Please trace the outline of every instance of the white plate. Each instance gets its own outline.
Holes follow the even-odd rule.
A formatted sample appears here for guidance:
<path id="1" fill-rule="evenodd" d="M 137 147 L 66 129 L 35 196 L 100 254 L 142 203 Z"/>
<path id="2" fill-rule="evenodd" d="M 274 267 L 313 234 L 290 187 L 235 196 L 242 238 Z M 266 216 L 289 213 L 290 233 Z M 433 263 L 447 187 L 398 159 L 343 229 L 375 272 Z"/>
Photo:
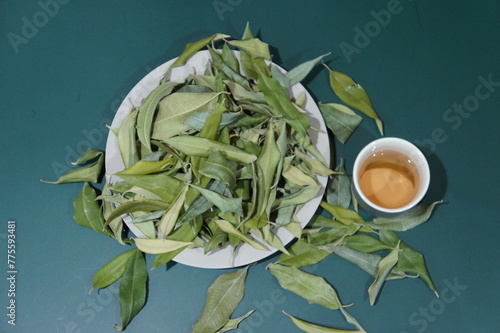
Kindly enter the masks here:
<path id="1" fill-rule="evenodd" d="M 233 258 L 233 248 L 229 246 L 215 250 L 205 255 L 202 248 L 186 249 L 172 260 L 186 265 L 203 268 L 226 268 L 243 266 L 263 259 L 278 251 L 273 248 L 267 251 L 258 250 L 245 243 L 239 248 L 237 255 Z M 131 111 L 133 107 L 139 107 L 142 102 L 157 85 L 175 59 L 172 59 L 153 70 L 140 81 L 135 86 L 125 98 L 117 111 L 111 126 L 119 129 L 123 120 Z M 300 83 L 292 86 L 292 96 L 297 97 L 306 92 L 307 100 L 303 107 L 308 113 L 309 121 L 312 127 L 320 131 L 310 129 L 309 133 L 314 143 L 327 162 L 330 162 L 330 152 L 329 139 L 324 121 L 319 109 L 311 96 Z M 124 169 L 124 165 L 118 147 L 117 136 L 110 131 L 107 139 L 105 164 L 108 182 L 113 183 L 119 180 L 113 174 Z M 171 73 L 171 81 L 183 82 L 189 74 L 198 73 L 203 73 L 210 58 L 209 51 L 199 51 L 183 66 L 174 68 Z M 327 181 L 327 177 L 317 177 L 322 187 L 317 196 L 305 204 L 296 215 L 303 229 L 313 216 L 319 206 Z M 295 238 L 286 228 L 278 228 L 276 233 L 285 245 Z M 145 237 L 140 230 L 131 223 L 129 219 L 124 219 L 130 230 L 138 237 Z M 236 56 L 240 55 L 235 50 Z"/>

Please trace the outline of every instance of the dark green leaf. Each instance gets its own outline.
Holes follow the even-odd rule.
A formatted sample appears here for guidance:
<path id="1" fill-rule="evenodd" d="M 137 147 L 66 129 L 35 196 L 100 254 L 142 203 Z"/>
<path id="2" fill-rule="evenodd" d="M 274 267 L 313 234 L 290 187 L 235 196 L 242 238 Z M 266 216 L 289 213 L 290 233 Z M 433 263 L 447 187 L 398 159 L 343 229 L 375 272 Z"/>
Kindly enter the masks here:
<path id="1" fill-rule="evenodd" d="M 124 271 L 127 263 L 130 257 L 136 253 L 137 249 L 132 249 L 121 254 L 116 257 L 99 270 L 94 276 L 92 283 L 92 289 L 100 289 L 105 288 L 115 282 L 122 277 Z"/>
<path id="2" fill-rule="evenodd" d="M 366 234 L 356 234 L 349 236 L 345 237 L 342 244 L 351 248 L 355 250 L 364 252 L 369 253 L 384 250 L 389 250 L 393 248 L 387 245 L 378 239 L 370 235 Z"/>
<path id="3" fill-rule="evenodd" d="M 95 231 L 109 236 L 113 236 L 112 232 L 105 226 L 105 222 L 102 213 L 102 211 L 97 200 L 96 201 L 97 195 L 95 189 L 87 183 L 85 183 L 81 192 L 73 201 L 74 211 L 73 217 L 76 223 L 82 226 L 93 229 Z"/>
<path id="4" fill-rule="evenodd" d="M 143 253 L 135 249 L 135 253 L 128 259 L 122 276 L 119 288 L 120 309 L 121 317 L 121 325 L 115 325 L 116 330 L 123 331 L 133 318 L 137 315 L 144 305 L 146 300 L 146 285 L 148 276 L 145 258 Z"/>
<path id="5" fill-rule="evenodd" d="M 175 82 L 164 82 L 157 87 L 152 91 L 151 91 L 142 104 L 139 110 L 137 117 L 137 122 L 136 126 L 137 130 L 137 134 L 140 141 L 147 149 L 150 149 L 151 141 L 151 135 L 154 116 L 156 112 L 159 102 L 165 97 L 169 95 L 172 91 L 179 83 Z"/>
<path id="6" fill-rule="evenodd" d="M 161 210 L 165 210 L 169 208 L 170 204 L 162 200 L 146 199 L 147 200 L 135 201 L 129 201 L 122 204 L 117 207 L 109 214 L 108 218 L 108 222 L 113 220 L 118 217 L 124 214 L 127 214 L 135 212 L 151 212 Z"/>
<path id="7" fill-rule="evenodd" d="M 196 42 L 188 43 L 182 53 L 175 61 L 171 66 L 172 67 L 180 66 L 185 64 L 189 58 L 208 44 L 214 41 L 229 37 L 231 36 L 218 33 L 211 36 L 202 39 Z"/>

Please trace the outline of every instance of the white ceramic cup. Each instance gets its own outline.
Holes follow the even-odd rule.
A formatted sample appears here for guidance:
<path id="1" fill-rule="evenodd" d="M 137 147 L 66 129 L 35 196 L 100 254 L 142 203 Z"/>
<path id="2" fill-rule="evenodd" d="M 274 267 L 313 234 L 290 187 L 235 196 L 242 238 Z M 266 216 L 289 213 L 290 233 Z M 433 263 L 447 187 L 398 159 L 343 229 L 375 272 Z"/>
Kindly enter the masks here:
<path id="1" fill-rule="evenodd" d="M 430 179 L 430 172 L 427 160 L 421 151 L 413 144 L 403 139 L 392 137 L 387 137 L 373 141 L 364 147 L 359 153 L 355 161 L 352 174 L 353 180 L 354 193 L 361 207 L 370 213 L 379 216 L 389 216 L 398 214 L 408 210 L 418 204 L 422 199 L 428 190 Z M 400 207 L 394 208 L 389 208 L 383 207 L 369 200 L 360 188 L 360 173 L 366 159 L 378 152 L 383 151 L 390 151 L 399 151 L 409 157 L 409 162 L 415 166 L 419 174 L 417 188 L 416 192 L 412 200 Z"/>

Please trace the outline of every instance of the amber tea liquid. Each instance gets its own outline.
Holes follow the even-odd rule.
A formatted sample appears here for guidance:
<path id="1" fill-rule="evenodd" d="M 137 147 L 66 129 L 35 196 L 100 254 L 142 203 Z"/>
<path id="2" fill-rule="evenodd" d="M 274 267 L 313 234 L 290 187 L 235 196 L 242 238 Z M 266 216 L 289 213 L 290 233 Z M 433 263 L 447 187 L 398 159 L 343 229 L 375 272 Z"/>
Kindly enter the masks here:
<path id="1" fill-rule="evenodd" d="M 414 199 L 418 191 L 420 180 L 418 169 L 409 156 L 400 152 L 392 150 L 381 150 L 373 153 L 365 160 L 361 166 L 359 174 L 359 186 L 364 195 L 373 203 L 381 207 L 390 209 L 403 207 Z"/>

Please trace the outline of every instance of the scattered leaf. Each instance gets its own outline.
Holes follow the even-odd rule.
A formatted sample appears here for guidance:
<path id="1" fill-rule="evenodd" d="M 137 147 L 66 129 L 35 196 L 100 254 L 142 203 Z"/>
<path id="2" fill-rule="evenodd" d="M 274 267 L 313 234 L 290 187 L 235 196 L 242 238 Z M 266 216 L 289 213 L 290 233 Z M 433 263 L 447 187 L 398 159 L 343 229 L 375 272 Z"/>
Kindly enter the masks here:
<path id="1" fill-rule="evenodd" d="M 193 326 L 192 333 L 212 333 L 222 329 L 229 320 L 232 314 L 244 296 L 245 282 L 248 270 L 248 266 L 244 268 L 230 273 L 221 274 L 208 289 L 205 305 L 201 315 Z"/>

